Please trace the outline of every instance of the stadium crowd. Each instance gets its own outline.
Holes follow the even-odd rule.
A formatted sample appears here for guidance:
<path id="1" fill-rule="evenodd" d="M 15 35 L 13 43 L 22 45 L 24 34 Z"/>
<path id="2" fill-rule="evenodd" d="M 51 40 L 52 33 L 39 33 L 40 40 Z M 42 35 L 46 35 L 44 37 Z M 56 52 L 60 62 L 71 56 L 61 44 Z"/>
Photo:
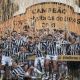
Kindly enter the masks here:
<path id="1" fill-rule="evenodd" d="M 38 76 L 38 74 L 42 76 L 44 76 L 42 80 L 46 80 L 45 79 L 49 80 L 50 76 L 51 78 L 55 78 L 54 80 L 62 80 L 61 77 L 65 72 L 65 76 L 66 75 L 68 74 L 68 70 L 67 63 L 65 62 L 58 62 L 58 55 L 79 55 L 80 53 L 80 35 L 78 35 L 72 32 L 70 32 L 66 30 L 61 30 L 53 29 L 52 33 L 48 30 L 50 29 L 43 29 L 34 31 L 33 29 L 29 30 L 28 29 L 23 32 L 18 33 L 17 31 L 13 31 L 10 33 L 5 33 L 4 37 L 1 37 L 0 40 L 0 61 L 1 65 L 0 66 L 1 76 L 3 72 L 4 74 L 6 70 L 5 71 L 7 65 L 10 70 L 9 74 L 11 75 L 11 79 L 8 80 L 35 80 L 37 78 L 33 76 Z M 31 58 L 32 56 L 32 59 L 28 59 Z M 6 78 L 6 76 L 4 77 Z M 50 79 L 52 80 L 54 79 Z"/>

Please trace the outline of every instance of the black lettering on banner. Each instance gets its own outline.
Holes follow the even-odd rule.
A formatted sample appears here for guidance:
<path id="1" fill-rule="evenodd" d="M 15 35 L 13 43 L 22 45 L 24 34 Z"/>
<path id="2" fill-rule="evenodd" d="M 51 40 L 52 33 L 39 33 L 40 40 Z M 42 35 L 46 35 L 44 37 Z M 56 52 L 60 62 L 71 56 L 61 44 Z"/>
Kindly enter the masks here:
<path id="1" fill-rule="evenodd" d="M 49 14 L 52 10 L 50 7 L 48 10 L 48 12 Z"/>
<path id="2" fill-rule="evenodd" d="M 75 60 L 78 60 L 78 57 L 74 57 Z"/>
<path id="3" fill-rule="evenodd" d="M 78 19 L 77 22 L 77 24 L 80 24 L 80 19 Z"/>
<path id="4" fill-rule="evenodd" d="M 36 9 L 32 10 L 32 13 L 35 14 L 36 13 Z"/>
<path id="5" fill-rule="evenodd" d="M 42 23 L 42 27 L 47 27 L 48 26 L 55 27 L 55 23 L 49 23 L 51 24 L 47 23 Z"/>
<path id="6" fill-rule="evenodd" d="M 37 22 L 39 19 L 39 17 L 36 17 Z"/>
<path id="7" fill-rule="evenodd" d="M 71 22 L 73 20 L 72 17 L 69 17 L 69 22 Z"/>
<path id="8" fill-rule="evenodd" d="M 32 10 L 32 14 L 41 13 L 60 13 L 61 15 L 61 13 L 65 14 L 66 13 L 66 9 L 62 9 L 61 7 L 55 8 L 47 8 L 41 7 L 43 8 L 39 8 Z"/>
<path id="9" fill-rule="evenodd" d="M 57 12 L 58 13 L 62 13 L 61 7 L 60 6 Z"/>
<path id="10" fill-rule="evenodd" d="M 76 18 L 68 17 L 65 16 L 64 19 L 64 21 L 72 22 L 76 22 Z"/>
<path id="11" fill-rule="evenodd" d="M 79 55 L 79 59 L 80 61 L 80 57 Z"/>
<path id="12" fill-rule="evenodd" d="M 43 8 L 39 9 L 38 8 L 37 13 L 45 13 L 47 11 Z"/>
<path id="13" fill-rule="evenodd" d="M 64 8 L 62 11 L 63 14 L 66 14 L 66 10 Z"/>
<path id="14" fill-rule="evenodd" d="M 51 23 L 51 27 L 55 27 L 55 23 Z"/>
<path id="15" fill-rule="evenodd" d="M 73 22 L 76 22 L 76 18 L 75 19 L 74 17 Z"/>
<path id="16" fill-rule="evenodd" d="M 51 18 L 52 17 L 48 16 L 47 20 L 51 20 Z"/>
<path id="17" fill-rule="evenodd" d="M 53 13 L 57 13 L 56 8 L 53 8 Z"/>
<path id="18" fill-rule="evenodd" d="M 64 20 L 64 21 L 68 21 L 68 19 L 65 15 Z"/>
<path id="19" fill-rule="evenodd" d="M 63 21 L 63 17 L 58 16 L 56 19 L 58 21 Z"/>
<path id="20" fill-rule="evenodd" d="M 45 27 L 45 23 L 42 23 L 42 27 Z"/>
<path id="21" fill-rule="evenodd" d="M 66 10 L 65 9 L 61 9 L 61 7 L 59 7 L 57 13 L 61 13 L 65 14 L 66 12 Z"/>
<path id="22" fill-rule="evenodd" d="M 45 13 L 46 11 L 46 9 L 42 8 L 42 12 L 40 13 Z"/>
<path id="23" fill-rule="evenodd" d="M 42 27 L 46 27 L 50 24 L 47 23 L 42 23 Z"/>
<path id="24" fill-rule="evenodd" d="M 30 19 L 35 20 L 36 20 L 36 17 L 34 16 Z"/>
<path id="25" fill-rule="evenodd" d="M 47 20 L 54 20 L 54 16 L 49 16 L 48 15 Z"/>
<path id="26" fill-rule="evenodd" d="M 41 10 L 39 9 L 37 9 L 37 13 L 41 13 Z"/>
<path id="27" fill-rule="evenodd" d="M 33 15 L 34 14 L 39 13 L 46 13 L 46 9 L 43 8 L 39 9 L 40 8 L 32 10 Z"/>
<path id="28" fill-rule="evenodd" d="M 45 17 L 41 15 L 40 18 L 40 20 L 46 20 L 46 17 Z"/>

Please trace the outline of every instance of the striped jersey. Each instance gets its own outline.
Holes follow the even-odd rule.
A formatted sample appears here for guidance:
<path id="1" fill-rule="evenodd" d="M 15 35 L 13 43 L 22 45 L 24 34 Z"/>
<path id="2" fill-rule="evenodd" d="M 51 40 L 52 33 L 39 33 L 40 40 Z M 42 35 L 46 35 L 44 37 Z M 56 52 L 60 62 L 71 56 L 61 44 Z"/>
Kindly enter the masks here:
<path id="1" fill-rule="evenodd" d="M 12 77 L 15 77 L 13 78 L 17 77 L 17 73 L 19 75 L 18 78 L 18 80 L 24 80 L 24 76 L 25 72 L 21 66 L 18 67 L 12 70 Z"/>
<path id="2" fill-rule="evenodd" d="M 43 55 L 41 51 L 41 43 L 37 43 L 39 44 L 35 44 L 35 51 L 36 57 L 43 57 Z"/>
<path id="3" fill-rule="evenodd" d="M 21 62 L 25 62 L 27 58 L 27 57 L 26 53 L 19 53 L 18 57 L 18 61 Z"/>
<path id="4" fill-rule="evenodd" d="M 30 45 L 29 42 L 26 46 L 28 47 L 28 51 L 31 53 L 34 51 L 35 45 L 31 43 Z"/>
<path id="5" fill-rule="evenodd" d="M 24 41 L 21 39 L 17 40 L 15 40 L 15 44 L 18 46 L 20 46 L 24 44 Z"/>
<path id="6" fill-rule="evenodd" d="M 47 54 L 50 55 L 54 55 L 54 46 L 53 42 L 48 42 L 47 40 L 46 44 L 47 48 Z"/>
<path id="7" fill-rule="evenodd" d="M 27 52 L 22 52 L 24 53 L 20 52 L 19 53 L 17 56 L 18 56 L 18 61 L 21 62 L 26 62 L 27 61 L 27 57 L 31 55 L 31 53 Z"/>
<path id="8" fill-rule="evenodd" d="M 14 41 L 10 42 L 5 42 L 4 45 L 4 50 L 5 48 L 4 54 L 7 56 L 9 56 L 15 53 L 16 51 L 15 52 L 16 48 L 16 47 L 13 42 Z"/>
<path id="9" fill-rule="evenodd" d="M 12 51 L 8 49 L 7 48 L 4 52 L 3 50 L 3 55 L 8 56 L 8 57 L 12 55 Z"/>
<path id="10" fill-rule="evenodd" d="M 41 50 L 46 52 L 47 49 L 46 42 L 41 42 Z"/>

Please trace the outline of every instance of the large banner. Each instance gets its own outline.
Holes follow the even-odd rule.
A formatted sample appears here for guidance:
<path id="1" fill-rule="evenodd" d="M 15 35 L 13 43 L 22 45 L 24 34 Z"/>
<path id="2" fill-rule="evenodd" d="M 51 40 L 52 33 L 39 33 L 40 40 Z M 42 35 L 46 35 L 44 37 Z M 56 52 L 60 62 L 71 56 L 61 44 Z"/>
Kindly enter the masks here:
<path id="1" fill-rule="evenodd" d="M 40 29 L 44 27 L 53 28 L 51 27 L 59 29 L 60 28 L 61 29 L 65 29 L 66 26 L 66 30 L 67 29 L 71 31 L 79 33 L 80 31 L 80 27 L 79 29 L 80 23 L 80 15 L 74 12 L 73 8 L 72 7 L 65 4 L 53 2 L 44 2 L 46 3 L 42 3 L 34 5 L 28 8 L 27 7 L 26 16 L 28 16 L 28 17 L 29 22 L 32 21 L 34 22 L 34 26 L 38 29 Z"/>
<path id="2" fill-rule="evenodd" d="M 0 27 L 0 31 L 1 29 L 0 33 L 3 32 L 5 32 L 9 27 L 12 31 L 13 29 L 20 32 L 21 31 L 23 31 L 23 27 L 26 25 L 29 25 L 31 27 L 35 27 L 35 29 L 49 28 L 52 29 L 64 29 L 62 30 L 66 29 L 75 33 L 80 34 L 80 14 L 74 12 L 74 9 L 70 6 L 65 4 L 54 2 L 45 2 L 41 3 L 35 4 L 27 8 L 25 13 L 23 14 L 18 15 L 1 24 Z"/>

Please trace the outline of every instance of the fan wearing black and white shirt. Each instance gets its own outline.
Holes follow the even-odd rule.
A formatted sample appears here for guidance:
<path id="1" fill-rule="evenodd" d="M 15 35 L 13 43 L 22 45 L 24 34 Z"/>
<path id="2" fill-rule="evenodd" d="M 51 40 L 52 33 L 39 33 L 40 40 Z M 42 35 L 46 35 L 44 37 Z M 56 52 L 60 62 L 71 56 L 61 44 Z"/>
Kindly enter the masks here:
<path id="1" fill-rule="evenodd" d="M 17 57 L 17 61 L 21 64 L 27 62 L 27 57 L 31 55 L 32 55 L 25 46 L 20 46 L 19 48 L 19 52 L 15 54 Z"/>
<path id="2" fill-rule="evenodd" d="M 43 53 L 41 52 L 42 50 L 42 46 L 43 46 L 41 42 L 40 41 L 39 37 L 36 36 L 35 39 L 35 49 L 34 53 L 36 54 L 35 63 L 34 61 L 34 66 L 37 67 L 39 62 L 40 62 L 40 63 L 39 67 L 41 64 L 42 69 L 44 66 L 44 61 L 45 59 Z"/>
<path id="3" fill-rule="evenodd" d="M 54 63 L 50 65 L 54 66 L 51 68 L 55 71 L 57 71 L 57 60 L 58 56 L 55 52 L 54 54 L 54 49 L 53 36 L 50 34 L 48 34 L 47 37 L 47 43 L 46 44 L 47 48 L 47 52 L 45 64 L 45 70 L 46 68 L 47 75 L 46 79 L 48 79 L 49 75 L 49 70 L 50 62 L 52 62 Z"/>
<path id="4" fill-rule="evenodd" d="M 19 80 L 23 80 L 28 78 L 32 78 L 31 74 L 32 72 L 33 71 L 42 75 L 42 74 L 38 69 L 33 66 L 28 67 L 30 66 L 26 64 L 27 65 L 23 65 L 24 67 L 24 68 L 16 63 L 14 60 L 12 64 L 13 69 L 11 73 L 12 73 L 12 76 L 13 80 L 15 79 Z"/>
<path id="5" fill-rule="evenodd" d="M 1 63 L 3 64 L 1 65 L 4 65 L 8 64 L 10 67 L 12 64 L 12 57 L 11 59 L 12 51 L 12 41 L 10 37 L 8 37 L 5 43 L 4 42 L 5 46 L 3 50 L 2 59 Z"/>

